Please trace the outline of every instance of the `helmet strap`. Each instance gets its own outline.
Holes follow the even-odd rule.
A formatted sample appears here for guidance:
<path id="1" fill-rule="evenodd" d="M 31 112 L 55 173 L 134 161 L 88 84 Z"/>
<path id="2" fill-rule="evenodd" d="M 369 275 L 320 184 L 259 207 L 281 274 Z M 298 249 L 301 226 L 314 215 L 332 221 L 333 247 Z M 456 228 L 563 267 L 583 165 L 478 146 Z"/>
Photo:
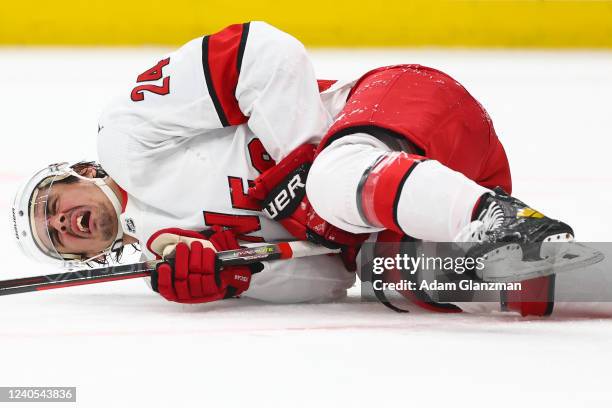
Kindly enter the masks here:
<path id="1" fill-rule="evenodd" d="M 120 217 L 122 210 L 121 204 L 117 196 L 107 183 L 109 177 L 107 176 L 103 178 L 86 178 L 74 172 L 72 174 L 82 179 L 95 183 L 110 201 L 116 213 L 117 225 L 117 235 L 109 247 L 92 257 L 81 261 L 83 263 L 87 263 L 103 255 L 107 255 L 119 249 L 123 246 L 123 237 L 124 233 L 120 221 Z"/>
<path id="2" fill-rule="evenodd" d="M 123 246 L 123 230 L 120 221 L 120 216 L 122 211 L 122 207 L 120 202 L 114 191 L 110 188 L 106 182 L 109 176 L 102 178 L 94 179 L 95 183 L 107 197 L 111 202 L 115 211 L 116 215 L 117 223 L 117 234 L 115 238 L 107 250 L 103 252 L 111 252 Z"/>

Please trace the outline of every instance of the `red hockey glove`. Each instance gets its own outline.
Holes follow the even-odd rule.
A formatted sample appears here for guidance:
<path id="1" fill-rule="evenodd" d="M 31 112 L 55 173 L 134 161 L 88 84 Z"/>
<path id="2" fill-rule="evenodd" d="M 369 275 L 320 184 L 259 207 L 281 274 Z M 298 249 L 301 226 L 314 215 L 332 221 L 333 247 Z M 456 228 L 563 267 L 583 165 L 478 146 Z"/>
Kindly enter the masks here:
<path id="1" fill-rule="evenodd" d="M 361 244 L 366 240 L 369 234 L 353 234 L 338 228 L 330 224 L 317 215 L 307 199 L 305 189 L 307 176 L 314 158 L 316 145 L 306 144 L 294 150 L 280 162 L 260 175 L 248 192 L 249 196 L 260 201 L 264 212 L 269 217 L 281 223 L 289 233 L 298 239 L 311 241 L 330 248 L 342 248 L 343 261 L 348 270 L 352 271 L 356 270 L 355 257 Z"/>
<path id="2" fill-rule="evenodd" d="M 220 267 L 215 252 L 240 248 L 233 232 L 229 230 L 214 233 L 207 239 L 199 233 L 177 229 L 166 229 L 158 232 L 149 240 L 148 247 L 159 255 L 164 255 L 166 261 L 158 264 L 151 276 L 152 288 L 167 300 L 182 303 L 204 303 L 237 296 L 248 289 L 252 274 L 260 271 L 263 267 L 261 263 L 247 266 Z M 168 252 L 173 252 L 173 256 L 168 256 Z"/>

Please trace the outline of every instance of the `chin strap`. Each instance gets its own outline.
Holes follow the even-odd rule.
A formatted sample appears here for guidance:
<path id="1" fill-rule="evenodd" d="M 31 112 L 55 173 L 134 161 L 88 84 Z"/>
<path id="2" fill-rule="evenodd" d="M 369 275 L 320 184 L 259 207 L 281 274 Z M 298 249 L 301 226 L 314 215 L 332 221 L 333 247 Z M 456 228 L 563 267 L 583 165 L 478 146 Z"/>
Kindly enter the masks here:
<path id="1" fill-rule="evenodd" d="M 121 204 L 118 198 L 111 188 L 107 185 L 106 181 L 108 177 L 97 179 L 93 179 L 95 183 L 107 197 L 111 202 L 115 211 L 116 215 L 117 223 L 117 234 L 113 242 L 105 252 L 115 250 L 123 246 L 123 237 L 124 233 L 120 222 L 120 218 L 122 210 Z"/>

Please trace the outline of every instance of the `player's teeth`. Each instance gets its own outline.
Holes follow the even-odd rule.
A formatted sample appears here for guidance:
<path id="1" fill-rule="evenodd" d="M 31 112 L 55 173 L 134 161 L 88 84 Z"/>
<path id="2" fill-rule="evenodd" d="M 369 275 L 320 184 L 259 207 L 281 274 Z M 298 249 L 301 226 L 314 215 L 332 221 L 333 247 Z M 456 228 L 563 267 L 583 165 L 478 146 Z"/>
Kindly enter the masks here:
<path id="1" fill-rule="evenodd" d="M 77 218 L 77 225 L 78 229 L 82 232 L 87 232 L 87 230 L 83 227 L 81 223 L 82 223 L 83 216 L 82 215 L 78 217 Z"/>

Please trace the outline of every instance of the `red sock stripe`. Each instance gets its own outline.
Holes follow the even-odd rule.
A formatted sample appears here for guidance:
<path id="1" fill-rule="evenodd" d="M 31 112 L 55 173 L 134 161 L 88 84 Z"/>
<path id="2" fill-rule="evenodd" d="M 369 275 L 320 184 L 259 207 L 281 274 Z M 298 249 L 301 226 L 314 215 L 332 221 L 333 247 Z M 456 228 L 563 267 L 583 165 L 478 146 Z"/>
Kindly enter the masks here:
<path id="1" fill-rule="evenodd" d="M 395 152 L 389 154 L 384 158 L 371 170 L 364 183 L 361 195 L 361 202 L 363 213 L 367 221 L 377 226 L 383 227 L 401 233 L 403 232 L 397 222 L 396 210 L 402 187 L 412 170 L 423 158 L 423 157 L 402 152 Z"/>
<path id="2" fill-rule="evenodd" d="M 215 34 L 205 37 L 202 46 L 202 61 L 209 92 L 223 126 L 229 126 L 245 123 L 247 119 L 240 110 L 235 94 L 241 67 L 242 59 L 248 35 L 249 23 L 232 25 Z"/>

